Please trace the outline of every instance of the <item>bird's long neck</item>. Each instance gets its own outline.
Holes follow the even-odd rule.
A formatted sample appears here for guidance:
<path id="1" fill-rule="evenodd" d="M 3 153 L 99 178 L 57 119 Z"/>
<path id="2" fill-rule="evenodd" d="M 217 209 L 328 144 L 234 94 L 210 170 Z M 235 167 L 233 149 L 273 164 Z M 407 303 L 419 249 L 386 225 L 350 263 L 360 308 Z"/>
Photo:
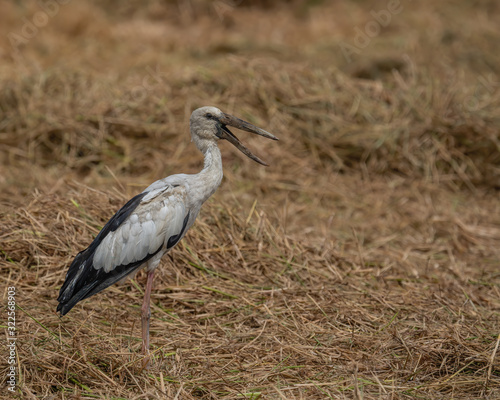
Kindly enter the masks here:
<path id="1" fill-rule="evenodd" d="M 201 151 L 204 153 L 204 168 L 200 173 L 196 175 L 196 191 L 198 191 L 198 195 L 202 200 L 204 202 L 214 193 L 220 184 L 223 176 L 221 153 L 216 143 L 212 143 Z"/>

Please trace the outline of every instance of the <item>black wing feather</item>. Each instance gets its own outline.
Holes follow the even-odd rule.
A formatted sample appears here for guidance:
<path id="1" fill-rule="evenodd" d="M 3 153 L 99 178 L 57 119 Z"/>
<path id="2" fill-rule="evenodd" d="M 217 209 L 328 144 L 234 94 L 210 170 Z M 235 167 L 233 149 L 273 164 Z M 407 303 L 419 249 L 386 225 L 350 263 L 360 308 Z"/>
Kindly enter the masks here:
<path id="1" fill-rule="evenodd" d="M 178 243 L 183 236 L 185 232 L 187 224 L 189 220 L 190 212 L 188 212 L 184 220 L 183 221 L 183 225 L 181 231 L 176 235 L 171 236 L 168 241 L 167 244 L 167 250 L 171 249 L 174 246 Z"/>
<path id="2" fill-rule="evenodd" d="M 60 290 L 57 311 L 64 315 L 72 309 L 78 302 L 96 294 L 140 268 L 143 264 L 159 252 L 163 246 L 162 244 L 158 249 L 141 260 L 125 265 L 119 265 L 111 271 L 105 272 L 103 268 L 97 269 L 93 267 L 93 258 L 96 250 L 99 245 L 110 232 L 114 232 L 136 208 L 147 193 L 141 193 L 133 198 L 122 207 L 107 223 L 87 249 L 79 253 L 75 258 L 70 266 L 64 283 Z M 189 218 L 189 211 L 184 220 L 181 231 L 176 235 L 171 236 L 167 243 L 167 249 L 173 247 L 184 235 Z"/>
<path id="3" fill-rule="evenodd" d="M 96 237 L 89 247 L 78 254 L 73 261 L 68 270 L 65 281 L 59 292 L 57 311 L 61 311 L 61 315 L 65 315 L 77 302 L 92 295 L 116 282 L 133 271 L 138 268 L 146 261 L 159 251 L 161 247 L 152 254 L 148 254 L 145 259 L 126 265 L 119 266 L 108 273 L 101 269 L 98 270 L 93 267 L 93 259 L 96 249 L 102 241 L 110 232 L 114 232 L 130 215 L 137 207 L 148 192 L 142 192 L 131 199 L 108 221 Z"/>
<path id="4" fill-rule="evenodd" d="M 161 250 L 162 245 L 153 253 L 147 255 L 144 259 L 125 265 L 120 265 L 111 271 L 106 273 L 103 269 L 96 269 L 91 265 L 83 270 L 82 275 L 78 276 L 74 286 L 70 286 L 71 290 L 66 293 L 61 293 L 58 299 L 59 303 L 57 310 L 63 315 L 70 311 L 78 302 L 100 292 L 138 269 L 147 261 Z M 78 255 L 74 262 L 77 261 Z"/>

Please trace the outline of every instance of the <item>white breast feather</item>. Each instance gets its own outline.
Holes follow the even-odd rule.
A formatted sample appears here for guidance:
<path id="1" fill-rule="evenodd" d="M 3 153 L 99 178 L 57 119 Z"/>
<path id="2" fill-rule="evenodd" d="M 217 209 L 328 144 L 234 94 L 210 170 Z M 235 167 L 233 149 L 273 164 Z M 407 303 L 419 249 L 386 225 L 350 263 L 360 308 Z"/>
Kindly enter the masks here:
<path id="1" fill-rule="evenodd" d="M 148 193 L 130 216 L 114 232 L 110 232 L 102 241 L 96 250 L 93 264 L 96 269 L 104 268 L 104 272 L 109 272 L 120 265 L 126 265 L 144 259 L 147 255 L 156 252 L 161 245 L 166 245 L 170 237 L 179 234 L 182 229 L 187 212 L 184 201 L 186 192 L 179 187 L 174 190 L 163 188 L 163 190 L 154 190 L 154 194 Z"/>

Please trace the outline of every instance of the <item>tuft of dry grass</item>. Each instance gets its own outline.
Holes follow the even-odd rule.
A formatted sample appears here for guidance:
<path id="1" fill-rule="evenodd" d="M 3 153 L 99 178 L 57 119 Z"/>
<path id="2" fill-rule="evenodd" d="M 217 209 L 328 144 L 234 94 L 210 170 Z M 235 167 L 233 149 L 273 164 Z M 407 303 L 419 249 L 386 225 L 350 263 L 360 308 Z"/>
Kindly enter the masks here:
<path id="1" fill-rule="evenodd" d="M 2 2 L 0 98 L 0 271 L 3 287 L 16 286 L 18 398 L 201 399 L 479 399 L 500 397 L 499 327 L 500 293 L 500 141 L 498 57 L 497 53 L 499 8 L 495 2 L 450 4 L 427 1 L 405 3 L 402 11 L 349 62 L 338 46 L 354 42 L 355 34 L 387 3 L 246 1 L 221 9 L 206 1 L 121 3 L 113 1 L 63 5 L 38 34 L 14 51 L 7 37 L 40 10 L 38 4 Z M 262 169 L 221 142 L 226 178 L 216 194 L 205 205 L 194 227 L 159 267 L 152 296 L 151 341 L 155 359 L 150 370 L 141 370 L 139 310 L 146 276 L 141 272 L 129 283 L 114 286 L 80 304 L 62 319 L 55 312 L 57 295 L 69 264 L 124 202 L 156 179 L 178 172 L 196 173 L 202 164 L 201 155 L 189 144 L 188 119 L 192 109 L 210 103 L 275 133 L 281 141 L 273 144 L 239 133 L 242 140 L 272 166 Z M 8 354 L 3 340 L 1 354 Z"/>

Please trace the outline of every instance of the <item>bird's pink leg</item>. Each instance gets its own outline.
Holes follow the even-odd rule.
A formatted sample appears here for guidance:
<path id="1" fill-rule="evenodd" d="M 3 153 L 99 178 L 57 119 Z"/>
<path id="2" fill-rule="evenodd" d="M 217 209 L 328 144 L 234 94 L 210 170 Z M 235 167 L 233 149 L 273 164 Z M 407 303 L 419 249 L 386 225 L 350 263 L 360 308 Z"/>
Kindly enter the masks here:
<path id="1" fill-rule="evenodd" d="M 149 325 L 151 312 L 150 311 L 150 299 L 153 281 L 154 275 L 154 269 L 153 271 L 148 272 L 147 281 L 143 304 L 141 310 L 142 332 L 142 352 L 145 356 L 149 355 Z M 146 367 L 149 363 L 149 357 L 146 357 L 144 367 Z"/>

